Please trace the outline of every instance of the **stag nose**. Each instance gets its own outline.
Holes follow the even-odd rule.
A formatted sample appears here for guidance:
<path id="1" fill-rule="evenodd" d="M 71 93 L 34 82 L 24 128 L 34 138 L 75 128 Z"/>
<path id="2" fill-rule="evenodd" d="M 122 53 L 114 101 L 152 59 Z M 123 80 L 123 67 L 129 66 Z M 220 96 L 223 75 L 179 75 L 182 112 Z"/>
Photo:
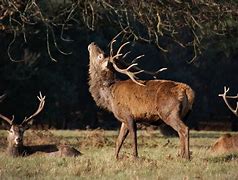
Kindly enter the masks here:
<path id="1" fill-rule="evenodd" d="M 22 142 L 22 138 L 19 137 L 15 139 L 16 143 L 17 144 L 21 142 Z"/>
<path id="2" fill-rule="evenodd" d="M 97 43 L 93 42 L 89 44 L 88 47 L 88 51 L 90 51 L 91 46 L 96 45 L 96 44 Z"/>

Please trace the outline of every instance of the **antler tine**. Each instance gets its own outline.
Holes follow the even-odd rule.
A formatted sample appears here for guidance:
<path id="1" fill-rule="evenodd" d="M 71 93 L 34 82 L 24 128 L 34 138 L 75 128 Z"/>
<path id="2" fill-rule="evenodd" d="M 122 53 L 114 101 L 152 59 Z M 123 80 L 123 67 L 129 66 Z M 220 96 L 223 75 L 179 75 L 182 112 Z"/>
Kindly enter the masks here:
<path id="1" fill-rule="evenodd" d="M 125 33 L 125 30 L 129 27 L 127 27 L 121 31 L 115 36 L 113 38 L 109 44 L 110 46 L 110 57 L 112 57 L 113 53 L 113 47 L 112 46 L 115 41 L 116 43 L 116 38 L 122 34 L 124 31 Z"/>
<path id="2" fill-rule="evenodd" d="M 113 60 L 116 59 L 124 54 L 121 53 L 122 48 L 126 46 L 126 45 L 130 43 L 131 42 L 126 42 L 122 44 L 118 50 L 116 54 L 117 55 L 111 56 L 110 55 L 111 61 L 111 62 L 115 61 Z M 114 42 L 115 42 L 115 41 L 114 40 Z"/>
<path id="3" fill-rule="evenodd" d="M 238 116 L 238 103 L 237 101 L 236 108 L 234 109 L 232 108 L 228 102 L 227 98 L 238 98 L 238 94 L 237 96 L 228 96 L 226 95 L 229 90 L 230 89 L 225 87 L 227 86 L 224 86 L 224 93 L 222 94 L 217 95 L 220 96 L 223 98 L 223 99 L 228 108 L 237 116 Z"/>
<path id="4" fill-rule="evenodd" d="M 0 96 L 0 102 L 1 102 L 5 99 L 7 94 L 6 93 Z"/>
<path id="5" fill-rule="evenodd" d="M 129 52 L 125 53 L 125 55 L 123 55 L 122 59 L 124 59 L 130 52 L 131 54 L 131 51 L 127 51 Z"/>
<path id="6" fill-rule="evenodd" d="M 113 43 L 117 41 L 114 39 L 110 42 L 110 57 L 114 56 L 113 55 Z"/>
<path id="7" fill-rule="evenodd" d="M 145 56 L 144 54 L 139 56 L 138 56 L 132 60 L 132 63 L 134 63 L 139 59 Z"/>
<path id="8" fill-rule="evenodd" d="M 167 68 L 162 68 L 158 70 L 155 72 L 153 72 L 141 69 L 137 66 L 135 66 L 134 69 L 140 71 L 141 71 L 146 74 L 151 75 L 155 78 L 157 78 L 158 74 L 163 71 L 167 70 Z"/>
<path id="9" fill-rule="evenodd" d="M 27 118 L 26 116 L 25 118 L 21 124 L 27 123 L 34 117 L 41 112 L 44 107 L 45 101 L 45 97 L 47 96 L 42 96 L 41 92 L 39 92 L 39 96 L 37 96 L 37 97 L 40 102 L 39 106 L 38 107 L 38 108 L 35 113 L 34 113 L 30 116 Z"/>
<path id="10" fill-rule="evenodd" d="M 0 113 L 0 118 L 1 118 L 10 125 L 12 125 L 14 120 L 14 116 L 13 114 L 12 119 L 10 119 L 5 116 L 1 114 Z"/>
<path id="11" fill-rule="evenodd" d="M 116 66 L 117 65 L 113 63 L 113 68 L 114 66 L 115 70 L 123 74 L 125 74 L 130 77 L 131 80 L 137 84 L 142 86 L 146 86 L 145 85 L 141 83 L 136 80 L 138 78 L 134 75 L 142 72 L 143 72 L 143 70 L 135 72 L 131 72 L 128 70 L 132 67 L 136 66 L 138 64 L 136 63 L 132 64 L 128 67 L 125 69 L 121 69 Z"/>

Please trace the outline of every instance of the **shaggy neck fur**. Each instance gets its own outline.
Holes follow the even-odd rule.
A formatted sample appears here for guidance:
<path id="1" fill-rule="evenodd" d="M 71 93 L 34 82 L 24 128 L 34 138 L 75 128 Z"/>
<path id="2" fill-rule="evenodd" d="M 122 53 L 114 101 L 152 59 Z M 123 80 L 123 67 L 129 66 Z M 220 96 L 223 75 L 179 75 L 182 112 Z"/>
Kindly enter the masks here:
<path id="1" fill-rule="evenodd" d="M 107 70 L 99 71 L 97 67 L 94 67 L 92 63 L 90 64 L 89 73 L 89 86 L 90 86 L 89 90 L 96 103 L 99 107 L 101 107 L 110 111 L 112 110 L 111 103 L 112 94 L 111 93 L 111 89 L 116 80 L 113 73 L 109 70 Z"/>

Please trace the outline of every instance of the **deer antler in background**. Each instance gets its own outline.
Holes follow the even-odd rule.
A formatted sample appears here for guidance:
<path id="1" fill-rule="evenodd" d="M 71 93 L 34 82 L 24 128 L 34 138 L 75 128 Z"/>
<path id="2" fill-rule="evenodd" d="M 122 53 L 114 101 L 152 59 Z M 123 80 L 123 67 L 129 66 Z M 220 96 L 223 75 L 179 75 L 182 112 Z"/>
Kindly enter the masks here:
<path id="1" fill-rule="evenodd" d="M 0 102 L 1 102 L 5 99 L 7 94 L 6 93 L 0 96 Z"/>
<path id="2" fill-rule="evenodd" d="M 24 120 L 21 124 L 24 125 L 22 124 L 27 124 L 31 119 L 41 112 L 44 107 L 45 101 L 45 96 L 42 96 L 41 92 L 39 92 L 39 96 L 36 97 L 38 98 L 40 102 L 38 108 L 35 113 L 34 113 L 29 117 L 27 118 L 26 116 Z"/>
<path id="3" fill-rule="evenodd" d="M 12 119 L 10 119 L 7 117 L 1 114 L 0 113 L 0 118 L 1 118 L 10 125 L 12 125 L 14 120 L 14 116 L 13 114 Z"/>
<path id="4" fill-rule="evenodd" d="M 221 97 L 222 97 L 225 103 L 230 110 L 238 117 L 238 102 L 237 100 L 237 104 L 235 109 L 232 108 L 228 102 L 227 98 L 232 99 L 238 99 L 238 94 L 235 96 L 227 96 L 227 93 L 229 90 L 230 89 L 225 86 L 224 87 L 224 93 L 222 94 L 217 95 Z"/>

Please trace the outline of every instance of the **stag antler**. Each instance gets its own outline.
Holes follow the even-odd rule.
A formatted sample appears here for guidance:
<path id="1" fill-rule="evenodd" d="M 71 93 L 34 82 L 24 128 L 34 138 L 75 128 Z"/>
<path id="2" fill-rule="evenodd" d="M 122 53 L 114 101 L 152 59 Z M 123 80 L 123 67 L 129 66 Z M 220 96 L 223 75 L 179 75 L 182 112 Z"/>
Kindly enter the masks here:
<path id="1" fill-rule="evenodd" d="M 0 113 L 0 118 L 1 118 L 10 125 L 12 125 L 14 120 L 14 115 L 12 115 L 12 119 L 10 119 L 7 117 L 1 114 Z"/>
<path id="2" fill-rule="evenodd" d="M 0 96 L 0 102 L 1 102 L 5 99 L 7 94 L 6 93 Z"/>
<path id="3" fill-rule="evenodd" d="M 128 44 L 131 42 L 126 42 L 120 46 L 116 54 L 113 57 L 113 43 L 117 42 L 116 41 L 115 38 L 119 36 L 122 33 L 120 32 L 119 34 L 114 37 L 110 43 L 110 54 L 109 61 L 112 63 L 115 70 L 123 74 L 125 74 L 130 77 L 130 79 L 134 82 L 139 85 L 143 86 L 145 85 L 138 81 L 137 82 L 138 77 L 135 75 L 143 72 L 143 73 L 151 75 L 155 78 L 157 77 L 159 73 L 167 69 L 168 68 L 162 68 L 156 71 L 157 72 L 152 72 L 141 69 L 137 66 L 138 64 L 133 62 L 135 62 L 135 61 L 145 56 L 143 55 L 137 56 L 132 62 L 132 64 L 129 64 L 130 65 L 125 69 L 120 69 L 116 64 L 115 60 L 122 56 L 121 50 Z M 126 53 L 121 59 L 125 58 L 130 52 L 130 51 Z M 131 72 L 130 70 L 132 67 L 136 70 L 135 72 Z M 126 63 L 123 61 L 124 64 L 128 65 L 127 63 Z"/>
<path id="4" fill-rule="evenodd" d="M 0 118 L 1 118 L 10 125 L 12 125 L 14 120 L 14 115 L 12 115 L 12 119 L 10 119 L 7 117 L 1 114 L 0 113 Z M 0 97 L 0 102 L 4 100 L 7 94 L 6 93 L 2 95 Z"/>
<path id="5" fill-rule="evenodd" d="M 45 101 L 45 96 L 42 96 L 41 92 L 39 92 L 39 96 L 37 96 L 37 97 L 40 102 L 38 108 L 34 114 L 33 114 L 29 117 L 27 118 L 26 116 L 25 118 L 21 124 L 24 125 L 22 124 L 27 124 L 31 119 L 41 112 L 44 107 Z"/>
<path id="6" fill-rule="evenodd" d="M 229 90 L 229 87 L 228 89 L 225 85 L 224 88 L 224 93 L 222 94 L 217 95 L 220 96 L 223 98 L 223 99 L 228 108 L 237 116 L 238 116 L 238 100 L 237 103 L 236 108 L 234 109 L 231 107 L 227 100 L 227 98 L 234 99 L 238 99 L 238 94 L 235 96 L 228 96 L 226 95 Z"/>

